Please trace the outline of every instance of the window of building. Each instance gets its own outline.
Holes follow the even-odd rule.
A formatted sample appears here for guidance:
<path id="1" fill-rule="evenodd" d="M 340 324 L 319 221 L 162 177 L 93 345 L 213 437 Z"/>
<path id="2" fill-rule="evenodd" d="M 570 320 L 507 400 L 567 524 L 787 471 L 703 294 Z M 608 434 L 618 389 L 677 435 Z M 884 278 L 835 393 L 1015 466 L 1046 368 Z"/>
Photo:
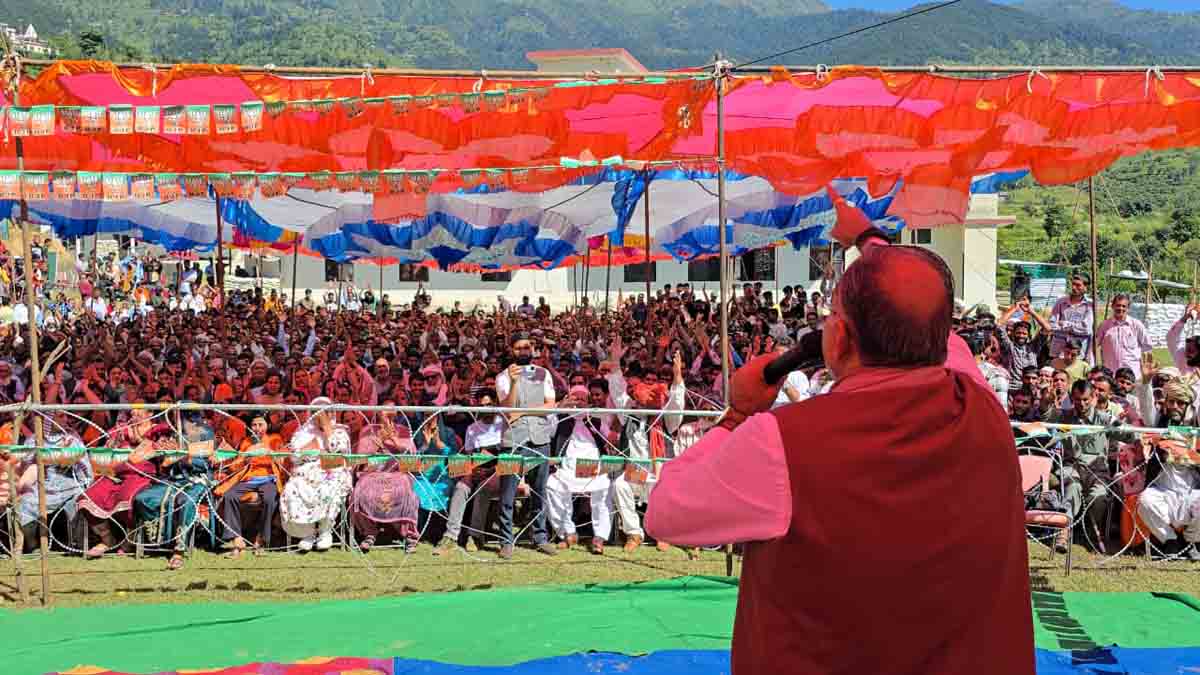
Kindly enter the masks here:
<path id="1" fill-rule="evenodd" d="M 773 281 L 775 277 L 775 248 L 766 248 L 747 252 L 737 258 L 737 281 Z"/>
<path id="2" fill-rule="evenodd" d="M 695 260 L 688 262 L 688 282 L 718 282 L 720 279 L 720 261 L 719 257 L 714 256 L 705 259 Z"/>
<path id="3" fill-rule="evenodd" d="M 481 280 L 484 282 L 493 282 L 506 283 L 511 281 L 512 277 L 512 271 L 502 271 L 500 272 L 486 272 L 481 274 Z"/>
<path id="4" fill-rule="evenodd" d="M 325 261 L 325 282 L 334 282 L 343 281 L 341 282 L 353 281 L 353 263 L 338 263 L 327 258 Z"/>
<path id="5" fill-rule="evenodd" d="M 623 269 L 624 282 L 629 283 L 633 283 L 638 282 L 643 283 L 648 280 L 652 282 L 656 280 L 656 271 L 657 265 L 653 262 L 649 263 L 638 263 L 625 265 Z"/>
<path id="6" fill-rule="evenodd" d="M 399 267 L 399 282 L 429 282 L 429 268 L 422 265 L 406 264 L 401 264 Z"/>
<path id="7" fill-rule="evenodd" d="M 932 231 L 928 228 L 919 228 L 911 230 L 911 243 L 914 244 L 928 245 L 932 243 Z"/>

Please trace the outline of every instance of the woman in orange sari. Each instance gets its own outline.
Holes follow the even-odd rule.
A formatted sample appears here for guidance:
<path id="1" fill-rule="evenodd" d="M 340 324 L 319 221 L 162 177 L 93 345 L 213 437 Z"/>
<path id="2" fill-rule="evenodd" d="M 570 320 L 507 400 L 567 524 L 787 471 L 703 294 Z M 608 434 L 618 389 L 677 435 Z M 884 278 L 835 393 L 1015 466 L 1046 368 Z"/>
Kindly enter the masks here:
<path id="1" fill-rule="evenodd" d="M 233 545 L 229 558 L 240 558 L 247 546 L 241 520 L 240 499 L 248 493 L 257 493 L 262 506 L 260 532 L 254 546 L 255 555 L 260 555 L 264 545 L 270 546 L 273 527 L 273 520 L 279 504 L 279 496 L 283 489 L 284 477 L 284 468 L 277 459 L 269 454 L 279 451 L 283 444 L 278 434 L 271 433 L 265 415 L 254 416 L 251 425 L 252 434 L 243 440 L 239 449 L 240 455 L 227 468 L 229 474 L 214 490 L 214 494 L 222 498 L 221 515 L 226 530 L 224 538 Z"/>

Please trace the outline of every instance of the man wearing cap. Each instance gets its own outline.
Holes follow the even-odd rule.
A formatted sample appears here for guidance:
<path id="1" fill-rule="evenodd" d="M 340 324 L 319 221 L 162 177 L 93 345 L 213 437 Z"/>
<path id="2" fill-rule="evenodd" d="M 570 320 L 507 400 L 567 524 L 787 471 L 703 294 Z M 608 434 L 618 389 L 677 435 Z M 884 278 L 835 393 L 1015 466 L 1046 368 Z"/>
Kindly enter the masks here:
<path id="1" fill-rule="evenodd" d="M 1070 338 L 1077 340 L 1080 349 L 1086 351 L 1091 333 L 1094 310 L 1092 302 L 1085 297 L 1088 287 L 1088 279 L 1079 273 L 1071 277 L 1069 295 L 1058 300 L 1051 311 L 1050 324 L 1054 332 L 1051 344 L 1051 356 L 1058 356 Z"/>
<path id="2" fill-rule="evenodd" d="M 1147 488 L 1138 497 L 1138 513 L 1154 538 L 1155 553 L 1162 558 L 1183 557 L 1194 562 L 1200 561 L 1200 469 L 1190 463 L 1170 461 L 1173 456 L 1187 456 L 1188 450 L 1187 443 L 1174 439 L 1165 438 L 1156 444 L 1147 462 L 1146 471 Z M 1163 386 L 1163 401 L 1155 426 L 1162 427 L 1194 425 L 1196 420 L 1189 414 L 1196 396 L 1191 387 L 1180 378 L 1174 378 Z M 1182 529 L 1182 538 L 1176 531 Z"/>
<path id="3" fill-rule="evenodd" d="M 533 364 L 533 342 L 527 333 L 519 332 L 512 335 L 511 344 L 513 363 L 495 377 L 497 394 L 503 407 L 528 408 L 554 408 L 557 401 L 551 374 L 546 369 Z M 502 441 L 502 454 L 516 454 L 533 459 L 543 459 L 549 456 L 554 427 L 551 417 L 543 414 L 514 413 L 509 415 L 510 426 L 505 430 Z M 534 544 L 537 550 L 547 555 L 555 555 L 558 549 L 548 541 L 547 516 L 543 506 L 548 467 L 545 462 L 541 462 L 526 472 L 525 479 L 530 489 L 530 507 L 535 514 L 531 529 Z M 513 512 L 520 475 L 505 475 L 500 478 L 500 534 L 502 543 L 498 556 L 504 560 L 512 557 L 515 541 L 513 534 Z"/>
<path id="4" fill-rule="evenodd" d="M 1102 360 L 1104 365 L 1114 371 L 1123 367 L 1138 368 L 1143 354 L 1153 350 L 1153 345 L 1145 325 L 1137 319 L 1129 316 L 1130 298 L 1126 293 L 1120 293 L 1113 297 L 1111 304 L 1112 315 L 1100 325 L 1097 334 L 1097 339 L 1100 346 Z"/>

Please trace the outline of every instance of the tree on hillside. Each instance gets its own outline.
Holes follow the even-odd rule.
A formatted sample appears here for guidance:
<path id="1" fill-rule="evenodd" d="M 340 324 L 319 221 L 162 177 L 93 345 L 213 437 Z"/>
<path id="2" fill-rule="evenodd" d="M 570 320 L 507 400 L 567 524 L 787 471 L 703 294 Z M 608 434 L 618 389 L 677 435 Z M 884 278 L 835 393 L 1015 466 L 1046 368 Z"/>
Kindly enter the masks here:
<path id="1" fill-rule="evenodd" d="M 1052 243 L 1060 241 L 1065 234 L 1070 230 L 1073 224 L 1073 220 L 1064 207 L 1056 200 L 1048 195 L 1043 203 L 1043 214 L 1042 225 L 1047 237 Z"/>
<path id="2" fill-rule="evenodd" d="M 1170 215 L 1167 229 L 1169 240 L 1181 246 L 1191 241 L 1200 240 L 1200 215 L 1186 208 L 1176 208 Z"/>

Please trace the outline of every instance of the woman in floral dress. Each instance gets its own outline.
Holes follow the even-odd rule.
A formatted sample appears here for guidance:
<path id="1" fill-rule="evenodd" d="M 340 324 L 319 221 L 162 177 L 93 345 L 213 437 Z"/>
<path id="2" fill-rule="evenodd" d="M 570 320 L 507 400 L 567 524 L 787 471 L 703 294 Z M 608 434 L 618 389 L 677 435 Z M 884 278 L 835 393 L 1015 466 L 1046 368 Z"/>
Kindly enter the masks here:
<path id="1" fill-rule="evenodd" d="M 283 529 L 291 536 L 300 539 L 299 548 L 303 553 L 314 549 L 324 551 L 332 547 L 332 529 L 351 490 L 351 470 L 347 467 L 326 463 L 313 453 L 331 453 L 350 454 L 351 441 L 348 429 L 336 421 L 333 412 L 317 411 L 312 413 L 308 420 L 293 436 L 289 444 L 293 454 L 293 473 L 286 485 L 280 503 Z M 310 405 L 323 406 L 332 405 L 331 398 L 317 397 Z"/>

